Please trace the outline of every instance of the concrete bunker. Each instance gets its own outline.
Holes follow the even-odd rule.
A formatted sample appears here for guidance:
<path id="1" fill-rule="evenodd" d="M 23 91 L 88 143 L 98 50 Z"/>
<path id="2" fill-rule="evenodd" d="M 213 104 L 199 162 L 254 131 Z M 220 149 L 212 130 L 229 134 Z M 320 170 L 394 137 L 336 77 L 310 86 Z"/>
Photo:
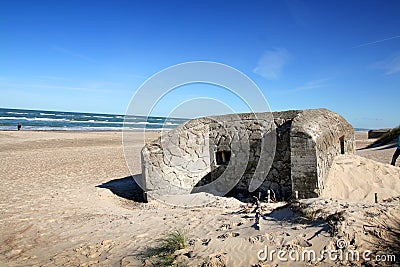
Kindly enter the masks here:
<path id="1" fill-rule="evenodd" d="M 192 120 L 164 134 L 159 138 L 145 145 L 142 151 L 142 180 L 140 184 L 148 196 L 183 194 L 197 192 L 208 192 L 213 194 L 220 195 L 229 187 L 228 195 L 243 193 L 250 193 L 255 190 L 264 195 L 270 189 L 278 200 L 286 200 L 291 198 L 296 190 L 300 198 L 318 197 L 323 187 L 333 160 L 336 155 L 347 153 L 354 154 L 354 131 L 351 125 L 341 116 L 326 109 L 316 109 L 312 110 L 294 110 L 274 113 L 236 114 L 208 117 Z M 261 181 L 255 189 L 251 186 L 255 177 Z M 268 160 L 270 164 L 266 168 L 262 168 Z"/>

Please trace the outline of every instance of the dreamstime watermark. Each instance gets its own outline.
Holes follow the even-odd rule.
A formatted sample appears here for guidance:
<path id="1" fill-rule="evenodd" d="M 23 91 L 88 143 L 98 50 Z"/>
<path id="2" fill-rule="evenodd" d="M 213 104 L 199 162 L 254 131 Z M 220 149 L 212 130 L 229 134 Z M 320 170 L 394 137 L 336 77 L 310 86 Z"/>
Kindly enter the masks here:
<path id="1" fill-rule="evenodd" d="M 144 171 L 142 175 L 135 175 L 141 164 L 138 160 L 137 154 L 138 135 L 132 131 L 131 125 L 137 122 L 137 115 L 145 115 L 148 123 L 152 118 L 153 112 L 162 101 L 175 90 L 183 90 L 184 95 L 185 85 L 198 84 L 208 84 L 219 88 L 241 100 L 247 107 L 250 112 L 255 123 L 264 127 L 263 131 L 268 133 L 261 138 L 259 159 L 252 178 L 249 183 L 248 191 L 253 192 L 264 182 L 265 177 L 272 165 L 276 146 L 275 124 L 268 103 L 260 89 L 250 78 L 238 70 L 227 65 L 214 62 L 199 61 L 184 63 L 172 66 L 157 73 L 144 82 L 134 94 L 126 111 L 123 129 L 123 143 L 125 159 L 132 176 L 140 187 L 154 198 L 163 195 L 173 194 L 189 190 L 183 184 L 181 179 L 185 178 L 194 173 L 193 169 L 184 170 L 188 164 L 198 165 L 198 163 L 182 156 L 182 150 L 174 140 L 180 140 L 180 134 L 186 135 L 185 131 L 176 131 L 174 137 L 163 138 L 168 135 L 161 134 L 161 144 L 157 153 L 163 155 L 163 165 L 153 169 L 150 177 Z M 237 113 L 242 113 L 234 108 L 223 97 L 193 97 L 189 95 L 180 103 L 168 107 L 170 111 L 164 123 L 173 118 L 171 114 L 181 106 L 202 99 L 202 101 L 208 100 L 209 106 L 203 103 L 201 110 L 211 109 L 217 104 L 223 105 L 230 108 L 235 125 L 223 118 L 214 116 L 210 118 L 228 133 L 231 137 L 230 148 L 230 162 L 223 173 L 215 180 L 207 184 L 195 187 L 194 192 L 204 192 L 222 196 L 229 192 L 240 180 L 248 165 L 250 150 L 250 139 L 246 128 L 246 124 Z M 174 173 L 176 169 L 180 171 L 180 179 L 166 178 L 166 173 Z M 142 142 L 145 146 L 147 127 L 143 127 Z M 185 206 L 190 206 L 190 203 L 185 203 Z M 192 151 L 196 154 L 200 151 Z"/>
<path id="2" fill-rule="evenodd" d="M 394 254 L 387 254 L 383 253 L 373 254 L 373 252 L 369 250 L 359 251 L 361 250 L 347 248 L 347 241 L 343 239 L 338 239 L 336 243 L 336 249 L 316 251 L 312 249 L 303 249 L 300 251 L 293 249 L 273 249 L 269 250 L 268 246 L 265 247 L 257 252 L 257 256 L 260 261 L 272 262 L 276 260 L 283 262 L 320 262 L 324 260 L 329 260 L 335 262 L 339 261 L 356 262 L 362 261 L 367 262 L 367 261 L 384 262 L 395 262 L 396 258 Z"/>

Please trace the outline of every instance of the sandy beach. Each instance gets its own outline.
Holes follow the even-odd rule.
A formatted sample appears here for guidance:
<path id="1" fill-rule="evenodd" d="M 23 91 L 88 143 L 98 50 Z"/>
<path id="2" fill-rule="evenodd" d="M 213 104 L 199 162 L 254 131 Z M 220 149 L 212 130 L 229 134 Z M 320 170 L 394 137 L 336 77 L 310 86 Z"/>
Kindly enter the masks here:
<path id="1" fill-rule="evenodd" d="M 280 203 L 263 204 L 263 218 L 260 224 L 261 230 L 253 229 L 254 216 L 245 204 L 231 198 L 221 198 L 206 207 L 188 209 L 166 206 L 154 201 L 147 203 L 140 202 L 141 195 L 125 163 L 120 132 L 69 132 L 1 131 L 0 136 L 0 178 L 2 185 L 0 196 L 0 266 L 151 266 L 151 261 L 144 259 L 147 250 L 157 245 L 157 240 L 173 230 L 182 230 L 188 238 L 189 247 L 178 256 L 190 266 L 233 266 L 269 266 L 274 264 L 296 266 L 317 263 L 310 261 L 302 262 L 260 261 L 256 254 L 267 245 L 271 248 L 313 249 L 317 251 L 334 247 L 338 237 L 345 238 L 353 248 L 379 250 L 384 254 L 384 244 L 390 244 L 393 238 L 387 229 L 399 229 L 400 213 L 399 197 L 400 191 L 400 168 L 388 165 L 395 149 L 393 145 L 372 149 L 361 149 L 373 141 L 367 139 L 367 132 L 356 132 L 357 156 L 339 158 L 332 172 L 332 183 L 328 183 L 324 198 L 300 201 L 297 205 L 312 210 L 313 221 L 300 220 L 293 213 L 293 207 Z M 134 175 L 141 175 L 140 151 L 143 145 L 140 141 L 142 133 L 137 133 L 138 142 L 133 149 L 137 152 L 137 163 Z M 362 265 L 365 261 L 335 263 L 325 258 L 317 262 L 320 266 L 330 266 L 335 264 Z M 377 191 L 380 200 L 392 198 L 386 202 L 374 203 L 373 195 Z M 159 133 L 153 131 L 146 136 L 148 140 L 155 139 Z M 354 166 L 366 167 L 354 172 Z M 359 177 L 366 173 L 370 173 L 370 178 Z M 381 236 L 381 240 L 375 241 L 377 235 Z M 369 186 L 361 186 L 365 180 Z M 371 265 L 383 264 L 375 261 Z M 366 230 L 365 225 L 372 226 Z"/>
<path id="2" fill-rule="evenodd" d="M 400 0 L 334 1 L 285 0 L 281 1 L 128 1 L 30 1 L 0 0 L 0 267 L 167 267 L 267 267 L 400 266 L 400 126 L 398 102 L 400 79 Z"/>

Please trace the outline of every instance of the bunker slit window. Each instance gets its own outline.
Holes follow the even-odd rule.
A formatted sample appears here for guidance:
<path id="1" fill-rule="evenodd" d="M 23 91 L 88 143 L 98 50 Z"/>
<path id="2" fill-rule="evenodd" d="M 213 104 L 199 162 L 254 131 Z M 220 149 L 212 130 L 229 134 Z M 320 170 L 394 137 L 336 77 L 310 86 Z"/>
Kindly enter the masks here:
<path id="1" fill-rule="evenodd" d="M 345 147 L 344 140 L 344 136 L 343 136 L 339 138 L 340 142 L 340 152 L 341 154 L 345 154 Z"/>
<path id="2" fill-rule="evenodd" d="M 216 164 L 219 165 L 228 165 L 228 164 L 230 160 L 231 155 L 231 151 L 217 151 L 215 155 L 216 157 Z"/>

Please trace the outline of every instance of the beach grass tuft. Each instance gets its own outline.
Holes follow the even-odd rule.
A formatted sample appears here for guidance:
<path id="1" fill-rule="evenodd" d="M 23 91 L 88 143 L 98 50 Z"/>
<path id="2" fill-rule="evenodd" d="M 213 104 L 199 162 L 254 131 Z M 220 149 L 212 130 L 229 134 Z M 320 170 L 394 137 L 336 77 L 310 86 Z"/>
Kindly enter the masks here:
<path id="1" fill-rule="evenodd" d="M 158 245 L 156 248 L 152 248 L 148 251 L 147 255 L 151 261 L 153 266 L 171 266 L 173 263 L 176 257 L 174 254 L 177 251 L 186 248 L 186 236 L 182 231 L 176 230 L 175 231 L 168 233 L 165 237 L 158 240 Z"/>

